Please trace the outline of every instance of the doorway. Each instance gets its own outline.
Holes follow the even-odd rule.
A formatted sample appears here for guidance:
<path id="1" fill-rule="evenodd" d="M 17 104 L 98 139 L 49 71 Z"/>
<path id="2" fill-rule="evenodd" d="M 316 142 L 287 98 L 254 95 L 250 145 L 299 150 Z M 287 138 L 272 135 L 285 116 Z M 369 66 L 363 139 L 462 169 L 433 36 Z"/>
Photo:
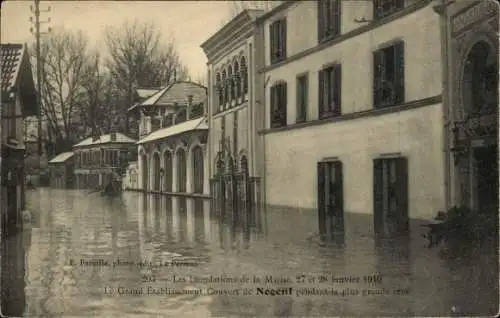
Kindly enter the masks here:
<path id="1" fill-rule="evenodd" d="M 332 241 L 343 244 L 345 235 L 344 218 L 343 182 L 343 166 L 341 161 L 325 161 L 318 163 L 317 167 L 318 185 L 317 191 L 318 199 L 318 210 L 319 232 L 321 240 Z"/>
<path id="2" fill-rule="evenodd" d="M 498 148 L 495 144 L 491 146 L 476 148 L 474 151 L 474 157 L 476 162 L 477 172 L 477 207 L 480 212 L 488 212 L 497 213 L 499 205 L 499 197 L 498 188 L 499 184 L 498 179 Z"/>

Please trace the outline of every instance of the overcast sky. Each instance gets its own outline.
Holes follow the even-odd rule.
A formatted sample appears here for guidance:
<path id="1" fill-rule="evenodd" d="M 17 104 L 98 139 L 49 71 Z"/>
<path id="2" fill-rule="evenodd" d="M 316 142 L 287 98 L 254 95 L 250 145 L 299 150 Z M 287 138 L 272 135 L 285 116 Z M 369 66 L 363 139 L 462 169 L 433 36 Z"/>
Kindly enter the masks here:
<path id="1" fill-rule="evenodd" d="M 193 81 L 199 76 L 204 76 L 206 67 L 206 59 L 200 45 L 220 28 L 223 22 L 227 20 L 230 15 L 230 6 L 228 2 L 220 1 L 83 1 L 41 1 L 40 9 L 45 9 L 50 6 L 51 12 L 41 14 L 41 20 L 43 21 L 50 17 L 52 22 L 43 25 L 42 31 L 46 30 L 47 26 L 56 27 L 62 25 L 67 29 L 78 30 L 83 30 L 96 45 L 103 47 L 103 32 L 106 25 L 120 26 L 125 19 L 137 19 L 145 22 L 154 21 L 166 37 L 174 37 L 181 60 L 188 67 Z M 1 8 L 1 43 L 13 42 L 22 43 L 31 43 L 34 38 L 30 32 L 31 23 L 29 19 L 32 14 L 30 8 L 34 1 L 2 1 Z"/>

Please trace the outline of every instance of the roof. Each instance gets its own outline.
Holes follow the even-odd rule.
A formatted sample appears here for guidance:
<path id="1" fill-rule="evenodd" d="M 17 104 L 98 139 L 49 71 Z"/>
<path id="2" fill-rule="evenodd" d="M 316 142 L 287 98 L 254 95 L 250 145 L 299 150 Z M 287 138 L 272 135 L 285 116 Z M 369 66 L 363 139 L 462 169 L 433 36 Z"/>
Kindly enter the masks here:
<path id="1" fill-rule="evenodd" d="M 183 122 L 169 127 L 163 128 L 153 132 L 138 142 L 137 144 L 142 144 L 174 136 L 183 133 L 191 131 L 200 130 L 207 130 L 208 126 L 205 117 L 199 118 Z"/>
<path id="2" fill-rule="evenodd" d="M 8 92 L 16 85 L 18 77 L 21 67 L 23 55 L 25 48 L 22 44 L 7 44 L 0 44 L 1 70 L 1 85 L 2 93 Z"/>
<path id="3" fill-rule="evenodd" d="M 59 154 L 49 161 L 49 163 L 61 163 L 65 162 L 69 159 L 73 157 L 74 153 L 72 152 L 64 152 Z"/>
<path id="4" fill-rule="evenodd" d="M 149 97 L 153 95 L 153 94 L 157 92 L 162 88 L 138 88 L 136 91 L 138 96 L 140 99 L 144 99 Z"/>
<path id="5" fill-rule="evenodd" d="M 23 115 L 27 116 L 36 114 L 37 109 L 36 94 L 30 60 L 27 52 L 27 48 L 25 44 L 18 44 L 9 43 L 5 44 L 0 44 L 0 59 L 1 89 L 2 101 L 8 101 L 13 98 L 12 92 L 18 85 L 23 102 Z"/>
<path id="6" fill-rule="evenodd" d="M 93 137 L 89 137 L 78 143 L 73 146 L 73 148 L 78 147 L 86 146 L 103 144 L 110 143 L 128 143 L 133 144 L 137 141 L 133 139 L 128 137 L 121 133 L 116 132 L 116 140 L 111 141 L 111 134 L 107 134 L 103 135 L 100 136 L 99 139 L 93 141 Z"/>
<path id="7" fill-rule="evenodd" d="M 214 34 L 201 44 L 200 47 L 206 52 L 208 48 L 216 42 L 220 41 L 220 39 L 225 39 L 229 34 L 234 33 L 234 29 L 238 26 L 248 21 L 256 21 L 258 17 L 262 16 L 265 12 L 264 10 L 254 9 L 246 9 L 243 10 Z"/>
<path id="8" fill-rule="evenodd" d="M 172 106 L 176 103 L 178 106 L 187 105 L 189 95 L 193 95 L 193 104 L 205 103 L 207 93 L 207 88 L 200 84 L 188 81 L 176 81 L 161 89 L 144 101 L 135 104 L 126 111 L 130 111 L 139 106 L 154 106 L 158 105 L 165 106 Z"/>

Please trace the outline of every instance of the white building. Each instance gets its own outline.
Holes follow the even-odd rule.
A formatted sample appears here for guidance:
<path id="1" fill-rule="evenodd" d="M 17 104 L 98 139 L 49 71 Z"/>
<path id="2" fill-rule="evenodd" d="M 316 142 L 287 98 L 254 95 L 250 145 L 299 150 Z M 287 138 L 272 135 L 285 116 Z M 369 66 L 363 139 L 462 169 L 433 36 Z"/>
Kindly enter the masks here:
<path id="1" fill-rule="evenodd" d="M 160 90 L 141 103 L 135 106 L 139 108 L 141 114 L 140 129 L 141 138 L 138 143 L 138 168 L 139 172 L 138 185 L 139 189 L 151 193 L 158 193 L 197 196 L 209 196 L 209 185 L 207 173 L 208 165 L 206 153 L 207 133 L 208 127 L 205 114 L 206 94 L 206 87 L 196 83 L 183 81 L 177 81 Z"/>

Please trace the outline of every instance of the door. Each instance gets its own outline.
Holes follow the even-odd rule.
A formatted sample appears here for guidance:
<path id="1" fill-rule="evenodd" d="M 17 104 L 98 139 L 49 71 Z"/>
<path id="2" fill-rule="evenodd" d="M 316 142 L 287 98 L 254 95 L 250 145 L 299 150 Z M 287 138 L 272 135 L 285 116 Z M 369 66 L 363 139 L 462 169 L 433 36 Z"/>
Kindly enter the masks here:
<path id="1" fill-rule="evenodd" d="M 490 146 L 488 147 L 483 147 L 475 149 L 474 153 L 477 166 L 477 190 L 478 206 L 479 212 L 491 211 L 495 214 L 498 209 L 498 167 L 497 146 Z"/>
<path id="2" fill-rule="evenodd" d="M 400 157 L 400 158 L 374 159 L 374 174 L 373 178 L 374 182 L 374 227 L 375 235 L 379 237 L 392 237 L 405 235 L 409 234 L 408 196 L 408 179 L 407 158 Z"/>
<path id="3" fill-rule="evenodd" d="M 330 162 L 319 162 L 317 166 L 318 184 L 318 208 L 319 230 L 320 236 L 322 240 L 335 241 L 340 243 L 344 243 L 344 234 L 345 230 L 344 225 L 343 182 L 343 167 L 341 161 L 332 161 Z"/>

